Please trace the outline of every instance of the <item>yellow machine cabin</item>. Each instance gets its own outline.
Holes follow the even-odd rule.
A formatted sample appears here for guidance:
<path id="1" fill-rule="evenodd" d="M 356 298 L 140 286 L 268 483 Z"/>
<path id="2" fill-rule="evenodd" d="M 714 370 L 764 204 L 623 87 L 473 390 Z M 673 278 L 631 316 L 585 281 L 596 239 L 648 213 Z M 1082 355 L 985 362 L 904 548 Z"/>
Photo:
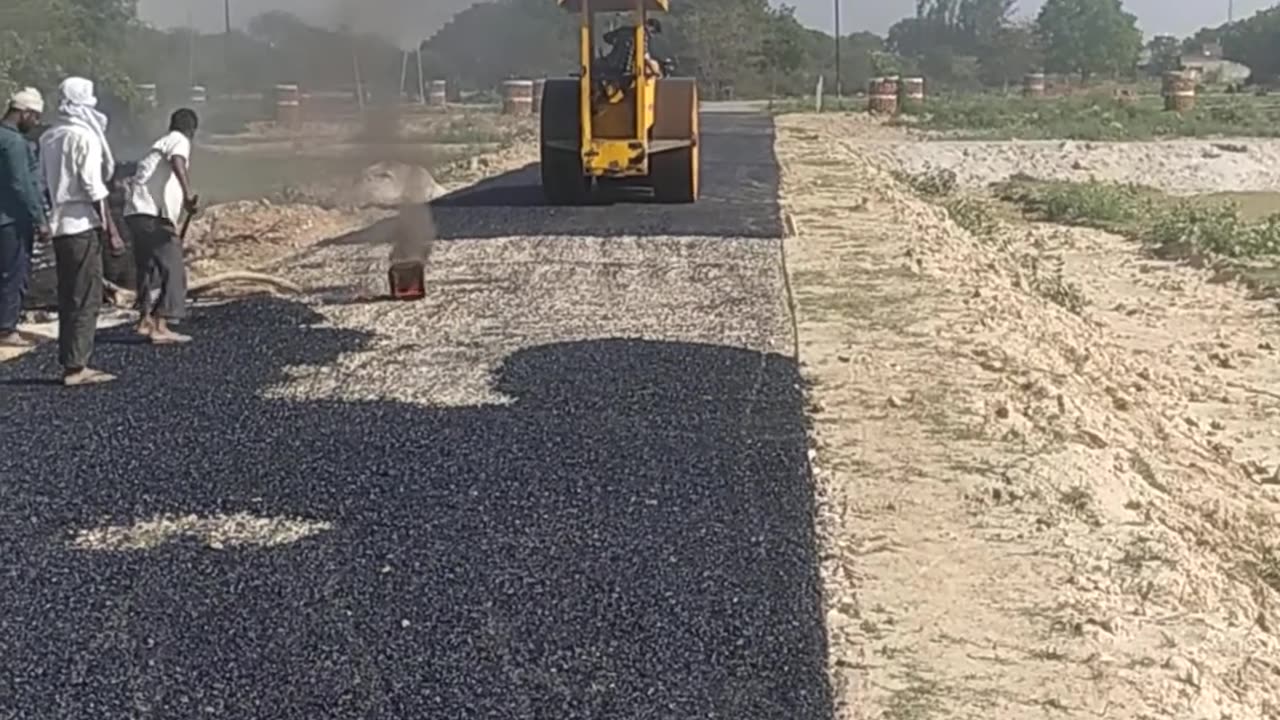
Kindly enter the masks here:
<path id="1" fill-rule="evenodd" d="M 674 62 L 654 60 L 650 52 L 650 35 L 661 32 L 661 23 L 649 14 L 667 12 L 669 0 L 556 0 L 561 7 L 579 16 L 580 70 L 576 77 L 547 79 L 541 106 L 541 182 L 548 202 L 570 205 L 587 199 L 596 180 L 629 180 L 649 185 L 658 201 L 692 203 L 699 195 L 699 101 L 694 78 L 674 77 Z M 625 13 L 630 21 L 602 35 L 609 52 L 596 52 L 597 13 Z"/>

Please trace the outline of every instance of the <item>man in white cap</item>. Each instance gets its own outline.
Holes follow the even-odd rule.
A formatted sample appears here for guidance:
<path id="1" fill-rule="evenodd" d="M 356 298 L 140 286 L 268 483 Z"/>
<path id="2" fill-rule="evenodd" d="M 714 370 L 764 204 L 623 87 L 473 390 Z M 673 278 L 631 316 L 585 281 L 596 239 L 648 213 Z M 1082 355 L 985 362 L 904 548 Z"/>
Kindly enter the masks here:
<path id="1" fill-rule="evenodd" d="M 27 136 L 38 124 L 44 109 L 43 99 L 38 89 L 26 88 L 10 97 L 6 112 L 0 120 L 0 346 L 29 347 L 32 343 L 17 332 L 29 275 L 36 236 L 48 237 L 49 229 L 40 187 L 38 183 L 36 159 Z"/>
<path id="2" fill-rule="evenodd" d="M 107 203 L 109 194 L 108 183 L 114 170 L 114 161 L 105 134 L 108 119 L 95 109 L 97 104 L 93 83 L 85 78 L 72 77 L 63 81 L 59 90 L 60 102 L 55 122 L 40 138 L 40 159 L 43 177 L 52 205 L 51 228 L 54 248 L 58 289 L 59 355 L 64 385 L 73 386 L 104 383 L 116 379 L 113 375 L 93 369 L 88 364 L 93 351 L 97 320 L 103 297 L 102 243 L 104 234 L 113 253 L 124 249 Z"/>

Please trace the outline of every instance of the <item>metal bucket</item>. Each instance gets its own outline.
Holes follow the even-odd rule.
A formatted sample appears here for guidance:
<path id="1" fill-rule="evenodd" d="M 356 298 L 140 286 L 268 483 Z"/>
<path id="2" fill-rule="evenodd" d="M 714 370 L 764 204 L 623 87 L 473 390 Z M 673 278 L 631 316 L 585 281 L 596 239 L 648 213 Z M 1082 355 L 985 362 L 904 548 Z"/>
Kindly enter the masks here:
<path id="1" fill-rule="evenodd" d="M 1023 83 L 1023 95 L 1027 97 L 1043 97 L 1046 93 L 1046 82 L 1044 73 L 1029 73 L 1024 76 Z"/>
<path id="2" fill-rule="evenodd" d="M 527 115 L 532 113 L 533 103 L 533 82 L 528 80 L 508 80 L 502 84 L 502 114 L 507 115 Z"/>
<path id="3" fill-rule="evenodd" d="M 430 84 L 428 94 L 428 106 L 444 108 L 447 104 L 447 82 L 444 80 L 433 80 Z"/>
<path id="4" fill-rule="evenodd" d="M 388 272 L 388 279 L 391 298 L 398 300 L 415 300 L 425 298 L 425 267 L 423 262 L 419 260 L 402 260 L 392 264 Z"/>
<path id="5" fill-rule="evenodd" d="M 1193 110 L 1196 104 L 1196 79 L 1194 75 L 1178 71 L 1164 73 L 1163 80 L 1164 107 L 1166 111 L 1181 112 Z"/>
<path id="6" fill-rule="evenodd" d="M 897 114 L 899 103 L 898 94 L 899 80 L 895 77 L 881 77 L 870 80 L 868 94 L 868 111 L 874 114 L 891 115 Z"/>
<path id="7" fill-rule="evenodd" d="M 286 127 L 295 129 L 301 126 L 301 97 L 299 86 L 295 84 L 279 84 L 274 87 L 275 107 L 274 119 L 277 124 Z"/>

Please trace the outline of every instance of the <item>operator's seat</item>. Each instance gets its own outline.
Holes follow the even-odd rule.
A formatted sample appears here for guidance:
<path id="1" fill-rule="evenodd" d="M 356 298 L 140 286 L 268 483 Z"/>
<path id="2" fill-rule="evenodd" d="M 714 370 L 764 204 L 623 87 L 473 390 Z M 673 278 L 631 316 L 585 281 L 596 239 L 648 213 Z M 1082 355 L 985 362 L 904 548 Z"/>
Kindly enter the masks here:
<path id="1" fill-rule="evenodd" d="M 634 44 L 635 26 L 623 26 L 607 32 L 602 39 L 611 46 L 609 52 L 600 60 L 599 64 L 604 73 L 616 78 L 633 76 L 637 73 L 634 67 Z M 652 57 L 653 35 L 661 33 L 661 23 L 656 19 L 650 18 L 644 28 L 646 48 L 646 59 L 647 71 L 656 76 L 663 76 L 663 65 Z"/>

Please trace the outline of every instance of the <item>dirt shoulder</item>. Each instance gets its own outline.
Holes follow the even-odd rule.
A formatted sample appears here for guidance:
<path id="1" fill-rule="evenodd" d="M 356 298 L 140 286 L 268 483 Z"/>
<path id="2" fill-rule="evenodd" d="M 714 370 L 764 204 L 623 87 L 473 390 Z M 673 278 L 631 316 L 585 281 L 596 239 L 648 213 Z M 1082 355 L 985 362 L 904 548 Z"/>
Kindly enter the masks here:
<path id="1" fill-rule="evenodd" d="M 890 173 L 901 166 L 859 140 L 862 121 L 787 115 L 778 120 L 784 199 L 800 233 L 786 244 L 806 376 L 811 386 L 833 681 L 842 718 L 1280 718 L 1280 489 L 1264 471 L 1280 443 L 1266 422 L 1280 410 L 1280 380 L 1265 337 L 1275 307 L 1249 302 L 1239 288 L 1212 284 L 1198 271 L 1153 263 L 1114 235 L 1045 227 L 1003 227 L 984 238 L 960 228 L 943 209 L 914 195 Z M 1056 292 L 1073 282 L 1091 303 L 1077 314 Z"/>

